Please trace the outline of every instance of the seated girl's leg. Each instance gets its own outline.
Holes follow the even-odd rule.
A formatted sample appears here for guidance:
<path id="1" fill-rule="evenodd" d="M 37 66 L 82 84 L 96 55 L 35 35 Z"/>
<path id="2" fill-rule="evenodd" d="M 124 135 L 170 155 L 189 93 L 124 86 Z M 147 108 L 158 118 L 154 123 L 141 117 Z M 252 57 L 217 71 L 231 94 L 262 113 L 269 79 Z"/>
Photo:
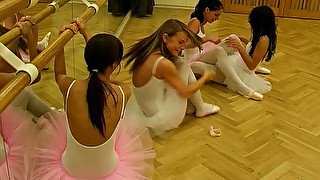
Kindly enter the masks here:
<path id="1" fill-rule="evenodd" d="M 228 79 L 237 86 L 237 87 L 236 91 L 242 95 L 248 98 L 258 100 L 262 100 L 263 96 L 247 86 L 247 85 L 244 84 L 237 74 L 234 68 L 233 63 L 234 60 L 229 58 L 237 58 L 235 57 L 241 58 L 237 56 L 227 56 L 224 58 L 220 58 L 218 62 L 219 67 L 226 77 Z"/>
<path id="2" fill-rule="evenodd" d="M 215 71 L 215 75 L 213 79 L 213 81 L 218 83 L 221 84 L 223 83 L 226 77 L 217 65 L 213 65 L 198 61 L 194 62 L 193 61 L 190 65 L 192 70 L 195 74 L 199 74 L 202 75 L 204 71 L 205 70 L 210 69 Z"/>
<path id="3" fill-rule="evenodd" d="M 214 70 L 216 74 L 214 77 L 213 81 L 220 83 L 223 83 L 225 79 L 225 76 L 217 65 L 218 59 L 222 57 L 227 56 L 223 48 L 218 46 L 211 50 L 205 53 L 200 56 L 199 61 L 192 62 L 190 65 L 193 72 L 197 74 L 203 74 L 204 71 L 208 69 L 210 69 Z"/>
<path id="4" fill-rule="evenodd" d="M 222 56 L 223 54 L 224 56 L 225 51 L 222 51 L 224 50 L 220 47 L 218 46 L 209 51 L 202 54 L 201 55 L 199 59 L 200 62 L 202 62 L 212 65 L 216 65 L 217 61 L 218 61 L 218 57 Z"/>
<path id="5" fill-rule="evenodd" d="M 219 44 L 219 46 L 223 48 L 225 52 L 229 55 L 232 55 L 236 53 L 237 51 L 237 50 L 233 48 L 228 46 L 226 42 L 226 39 L 230 38 L 235 39 L 239 41 L 241 44 L 241 42 L 240 38 L 236 35 L 235 34 L 231 34 L 231 35 L 222 40 Z"/>
<path id="6" fill-rule="evenodd" d="M 228 56 L 228 55 L 224 48 L 219 46 L 220 47 L 217 47 L 211 51 L 205 54 L 208 54 L 202 58 L 201 61 L 204 62 L 204 61 L 208 63 L 211 59 L 211 62 L 216 61 L 218 61 L 214 63 L 217 63 L 219 68 L 224 75 L 228 78 L 234 83 L 238 85 L 239 89 L 239 93 L 243 95 L 247 95 L 252 90 L 244 84 L 240 79 L 233 68 L 233 59 L 229 59 L 231 58 L 239 57 L 237 56 Z M 210 53 L 212 57 L 210 60 Z"/>
<path id="7" fill-rule="evenodd" d="M 215 106 L 211 104 L 204 103 L 202 98 L 201 95 L 200 90 L 198 90 L 193 96 L 188 99 L 192 102 L 191 103 L 195 106 L 196 111 L 196 115 L 197 117 L 201 117 L 218 112 L 221 109 L 217 106 Z M 176 66 L 178 70 L 180 75 L 185 83 L 188 84 L 192 83 L 196 81 L 196 79 L 193 72 L 188 64 L 184 61 L 181 61 L 181 60 L 176 63 Z"/>
<path id="8" fill-rule="evenodd" d="M 227 37 L 227 38 L 223 39 L 219 45 L 220 46 L 226 51 L 228 55 L 231 55 L 236 53 L 237 52 L 234 48 L 230 47 L 225 43 L 226 39 L 228 38 L 232 38 L 237 40 L 242 43 L 240 39 L 237 35 L 233 34 Z M 272 72 L 268 69 L 263 67 L 258 66 L 256 70 L 256 73 L 266 74 L 270 74 Z"/>

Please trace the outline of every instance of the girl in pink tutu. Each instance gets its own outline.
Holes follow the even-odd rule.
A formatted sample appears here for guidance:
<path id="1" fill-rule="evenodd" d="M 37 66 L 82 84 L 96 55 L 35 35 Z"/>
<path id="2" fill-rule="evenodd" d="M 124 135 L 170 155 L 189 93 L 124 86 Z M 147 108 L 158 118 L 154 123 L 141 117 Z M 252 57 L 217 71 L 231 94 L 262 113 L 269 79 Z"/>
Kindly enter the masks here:
<path id="1" fill-rule="evenodd" d="M 25 88 L 10 104 L 0 115 L 0 158 L 0 180 L 13 179 L 29 179 L 31 174 L 30 173 L 33 168 L 33 162 L 29 158 L 30 149 L 27 148 L 37 135 L 38 130 L 41 128 L 41 117 L 45 114 L 51 112 L 51 109 L 37 96 L 31 91 L 31 88 Z M 36 44 L 34 40 L 32 30 L 25 26 L 26 21 L 33 21 L 27 17 L 24 17 L 15 25 L 19 27 L 22 34 L 25 39 L 20 38 L 18 41 L 13 41 L 6 46 L 19 56 L 18 49 L 25 49 L 28 47 L 31 59 L 36 56 Z M 6 62 L 0 58 L 2 63 L 0 63 L 0 89 L 4 87 L 15 75 L 15 73 L 5 73 L 8 72 L 14 72 L 14 69 Z M 7 32 L 7 30 L 0 25 L 0 34 Z M 40 76 L 39 75 L 34 83 L 40 80 Z"/>
<path id="2" fill-rule="evenodd" d="M 36 162 L 36 167 L 33 173 L 32 179 L 60 179 L 64 180 L 75 179 L 113 179 L 117 180 L 122 179 L 151 179 L 154 171 L 153 160 L 155 157 L 155 153 L 152 149 L 152 141 L 146 128 L 139 131 L 130 127 L 130 119 L 125 118 L 125 109 L 126 103 L 130 95 L 130 90 L 126 85 L 116 82 L 111 79 L 111 75 L 115 69 L 119 66 L 122 59 L 123 51 L 123 46 L 119 39 L 112 35 L 108 34 L 97 34 L 91 37 L 81 21 L 77 20 L 76 22 L 62 29 L 62 31 L 69 29 L 76 33 L 78 29 L 87 42 L 84 52 L 84 56 L 87 64 L 87 68 L 90 74 L 88 78 L 83 80 L 77 80 L 66 75 L 66 71 L 64 55 L 64 49 L 62 49 L 56 54 L 55 61 L 55 79 L 65 100 L 65 110 L 59 114 L 55 114 L 54 121 L 48 121 L 42 131 L 34 153 L 34 157 Z"/>
<path id="3" fill-rule="evenodd" d="M 34 165 L 34 162 L 29 158 L 31 150 L 29 145 L 36 139 L 38 133 L 41 128 L 41 120 L 43 115 L 48 113 L 52 113 L 50 108 L 37 96 L 28 88 L 27 88 L 22 91 L 0 115 L 0 144 L 0 180 L 13 179 L 29 179 Z M 0 74 L 0 88 L 2 88 L 3 80 L 9 75 Z"/>

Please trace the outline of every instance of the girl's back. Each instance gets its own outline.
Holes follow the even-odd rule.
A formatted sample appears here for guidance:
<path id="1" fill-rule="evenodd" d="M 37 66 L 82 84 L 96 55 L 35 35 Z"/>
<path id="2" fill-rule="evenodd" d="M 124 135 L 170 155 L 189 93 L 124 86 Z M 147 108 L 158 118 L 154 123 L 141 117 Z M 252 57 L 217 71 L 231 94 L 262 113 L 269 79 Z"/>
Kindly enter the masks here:
<path id="1" fill-rule="evenodd" d="M 96 146 L 101 144 L 105 142 L 113 133 L 117 125 L 120 118 L 122 105 L 122 95 L 120 90 L 118 86 L 114 84 L 110 84 L 115 94 L 116 100 L 116 105 L 110 93 L 106 95 L 106 102 L 104 110 L 105 121 L 106 125 L 105 136 L 104 138 L 93 126 L 90 120 L 88 106 L 86 99 L 87 89 L 87 80 L 84 81 L 76 81 L 73 86 L 70 90 L 69 96 L 66 100 L 66 110 L 68 118 L 70 129 L 75 139 L 81 144 L 88 146 Z"/>
<path id="2" fill-rule="evenodd" d="M 67 143 L 66 148 L 62 156 L 62 162 L 63 166 L 70 175 L 85 177 L 100 177 L 111 172 L 116 168 L 118 161 L 118 156 L 115 150 L 115 139 L 117 134 L 118 128 L 121 124 L 121 119 L 123 118 L 125 99 L 125 95 L 121 87 L 114 84 L 110 84 L 110 86 L 114 92 L 116 99 L 116 103 L 114 102 L 111 94 L 106 94 L 106 102 L 104 110 L 104 115 L 106 124 L 105 133 L 105 137 L 102 136 L 97 129 L 93 127 L 90 120 L 88 106 L 86 102 L 87 81 L 74 81 L 70 86 L 66 97 L 66 110 L 68 119 L 67 134 Z"/>

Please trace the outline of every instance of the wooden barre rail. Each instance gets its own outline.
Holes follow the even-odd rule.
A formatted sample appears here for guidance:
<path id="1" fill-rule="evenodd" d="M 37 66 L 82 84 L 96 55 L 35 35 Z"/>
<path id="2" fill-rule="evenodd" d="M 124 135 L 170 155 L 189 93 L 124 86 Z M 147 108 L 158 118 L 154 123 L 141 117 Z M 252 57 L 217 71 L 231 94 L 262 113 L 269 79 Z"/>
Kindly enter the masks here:
<path id="1" fill-rule="evenodd" d="M 21 34 L 20 29 L 17 27 L 15 27 L 5 34 L 0 37 L 0 42 L 6 45 L 12 41 L 14 39 L 20 36 Z M 39 23 L 52 14 L 56 13 L 55 12 L 55 8 L 53 6 L 49 6 L 37 14 L 33 16 L 37 24 Z M 56 2 L 59 7 L 65 6 L 64 5 L 70 1 L 71 0 L 60 0 Z M 33 25 L 29 22 L 26 23 L 30 26 L 32 26 Z"/>
<path id="2" fill-rule="evenodd" d="M 29 85 L 30 79 L 29 75 L 27 73 L 23 72 L 19 72 L 9 83 L 0 90 L 0 112 L 2 112 L 12 101 L 25 87 Z M 67 29 L 50 45 L 35 58 L 32 62 L 37 68 L 40 73 L 41 70 L 54 56 L 73 36 L 74 35 L 72 31 L 68 29 Z M 79 18 L 83 19 L 85 23 L 86 22 L 95 14 L 95 10 L 93 7 L 89 7 Z M 100 7 L 99 8 L 104 4 L 105 4 L 106 0 L 98 0 L 96 4 Z"/>
<path id="3" fill-rule="evenodd" d="M 4 1 L 0 1 L 0 22 L 6 19 L 12 15 L 12 14 L 17 12 L 28 7 L 31 2 L 31 0 L 8 0 Z"/>

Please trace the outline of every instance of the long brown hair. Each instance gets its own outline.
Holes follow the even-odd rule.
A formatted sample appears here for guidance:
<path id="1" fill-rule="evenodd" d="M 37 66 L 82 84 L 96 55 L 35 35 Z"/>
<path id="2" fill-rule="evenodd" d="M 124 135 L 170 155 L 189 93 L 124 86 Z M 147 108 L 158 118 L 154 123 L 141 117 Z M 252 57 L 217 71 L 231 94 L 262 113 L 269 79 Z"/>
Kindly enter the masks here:
<path id="1" fill-rule="evenodd" d="M 201 40 L 191 31 L 188 28 L 184 23 L 176 19 L 169 19 L 162 24 L 153 34 L 140 40 L 132 46 L 130 48 L 128 52 L 124 55 L 124 59 L 128 59 L 128 60 L 125 66 L 127 66 L 133 62 L 133 64 L 130 69 L 130 71 L 132 71 L 143 64 L 146 60 L 148 56 L 160 49 L 161 54 L 166 58 L 170 60 L 174 59 L 168 50 L 163 40 L 163 35 L 166 33 L 169 37 L 174 36 L 177 32 L 181 32 L 181 31 L 185 32 L 192 42 L 193 43 L 200 48 L 201 48 Z"/>

